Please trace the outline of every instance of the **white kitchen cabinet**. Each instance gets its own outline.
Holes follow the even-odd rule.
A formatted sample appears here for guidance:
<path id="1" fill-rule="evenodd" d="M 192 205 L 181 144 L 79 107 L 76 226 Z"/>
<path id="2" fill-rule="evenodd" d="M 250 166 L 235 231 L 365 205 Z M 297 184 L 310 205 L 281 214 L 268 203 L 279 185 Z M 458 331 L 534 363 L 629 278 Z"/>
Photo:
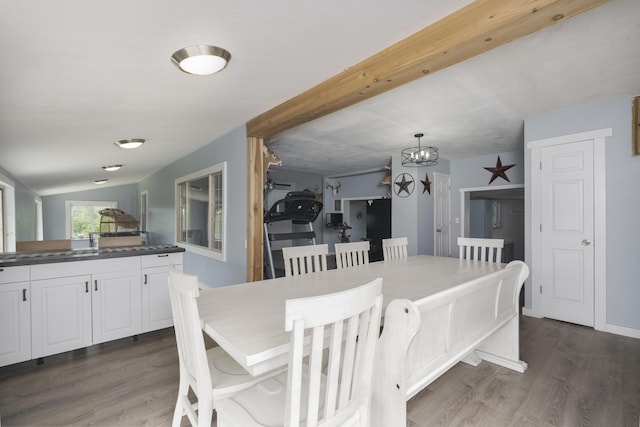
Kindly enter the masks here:
<path id="1" fill-rule="evenodd" d="M 173 266 L 177 271 L 182 271 L 182 253 L 173 253 L 169 254 L 164 254 L 146 255 L 141 257 L 142 277 L 142 312 L 143 322 L 142 326 L 143 332 L 147 332 L 172 326 L 173 322 L 171 306 L 169 295 L 167 278 L 169 269 Z"/>
<path id="2" fill-rule="evenodd" d="M 139 270 L 126 270 L 92 275 L 92 296 L 93 344 L 104 342 L 138 334 L 142 331 L 141 300 L 141 294 Z"/>
<path id="3" fill-rule="evenodd" d="M 84 347 L 111 340 L 139 334 L 142 329 L 140 275 L 140 261 L 138 257 L 125 257 L 109 259 L 36 265 L 31 266 L 32 311 L 32 357 L 36 358 Z"/>
<path id="4" fill-rule="evenodd" d="M 167 275 L 171 266 L 182 272 L 182 253 L 165 253 L 149 255 L 91 258 L 66 262 L 37 263 L 22 266 L 0 267 L 0 366 L 6 365 L 90 346 L 95 344 L 172 326 L 172 314 L 168 291 Z"/>
<path id="5" fill-rule="evenodd" d="M 31 281 L 31 291 L 32 297 L 31 308 L 32 359 L 92 345 L 91 287 L 91 275 L 86 275 L 74 276 Z"/>
<path id="6" fill-rule="evenodd" d="M 0 366 L 16 363 L 31 359 L 31 343 L 30 298 L 29 267 L 25 266 L 0 268 Z"/>

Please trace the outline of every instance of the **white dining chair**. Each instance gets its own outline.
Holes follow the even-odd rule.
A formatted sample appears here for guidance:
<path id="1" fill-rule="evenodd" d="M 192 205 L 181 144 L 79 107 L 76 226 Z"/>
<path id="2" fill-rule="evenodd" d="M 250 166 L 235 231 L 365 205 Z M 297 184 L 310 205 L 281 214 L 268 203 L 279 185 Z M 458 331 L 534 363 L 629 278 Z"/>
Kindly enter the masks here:
<path id="1" fill-rule="evenodd" d="M 288 374 L 281 373 L 250 388 L 217 402 L 217 427 L 280 426 L 344 426 L 369 426 L 374 356 L 379 333 L 382 299 L 382 279 L 378 278 L 362 286 L 337 293 L 313 297 L 287 300 L 285 308 L 285 330 L 290 331 L 289 360 Z"/>
<path id="2" fill-rule="evenodd" d="M 385 261 L 393 259 L 407 258 L 407 251 L 408 241 L 407 237 L 399 237 L 395 238 L 382 239 L 383 255 Z"/>
<path id="3" fill-rule="evenodd" d="M 495 262 L 502 262 L 502 251 L 504 244 L 504 239 L 473 238 L 460 237 L 458 238 L 459 254 L 459 258 L 471 260 Z"/>
<path id="4" fill-rule="evenodd" d="M 180 426 L 182 417 L 186 415 L 192 426 L 210 426 L 216 400 L 250 387 L 270 376 L 277 375 L 285 368 L 259 376 L 253 377 L 225 352 L 218 345 L 206 351 L 196 300 L 199 296 L 198 277 L 170 270 L 168 280 L 179 361 L 180 377 L 178 395 L 172 423 L 173 427 Z M 190 390 L 195 394 L 197 401 L 192 403 L 189 397 Z"/>
<path id="5" fill-rule="evenodd" d="M 365 264 L 369 264 L 369 259 L 370 241 L 359 241 L 361 242 L 339 243 L 335 243 L 336 264 L 338 269 L 347 268 Z"/>
<path id="6" fill-rule="evenodd" d="M 328 253 L 328 244 L 320 244 L 318 245 L 312 245 L 289 247 L 283 248 L 282 252 L 285 268 L 285 276 L 288 277 L 320 271 L 325 271 L 327 267 L 326 257 Z"/>

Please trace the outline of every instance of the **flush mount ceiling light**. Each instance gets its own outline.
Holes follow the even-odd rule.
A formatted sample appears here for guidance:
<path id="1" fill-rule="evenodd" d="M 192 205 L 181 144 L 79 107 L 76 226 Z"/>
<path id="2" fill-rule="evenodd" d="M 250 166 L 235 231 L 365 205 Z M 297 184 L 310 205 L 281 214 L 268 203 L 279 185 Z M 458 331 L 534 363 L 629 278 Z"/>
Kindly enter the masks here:
<path id="1" fill-rule="evenodd" d="M 401 153 L 401 162 L 403 166 L 412 167 L 438 165 L 438 149 L 431 146 L 421 146 L 419 139 L 425 135 L 422 133 L 418 133 L 414 135 L 418 140 L 418 146 L 409 148 L 403 149 Z"/>
<path id="2" fill-rule="evenodd" d="M 118 147 L 128 149 L 132 149 L 140 147 L 141 145 L 145 143 L 145 139 L 139 138 L 134 138 L 132 139 L 128 139 L 120 140 L 114 143 L 118 146 Z"/>
<path id="3" fill-rule="evenodd" d="M 208 45 L 194 45 L 179 50 L 173 53 L 171 57 L 172 61 L 183 71 L 190 74 L 199 75 L 206 75 L 213 74 L 220 71 L 226 67 L 231 57 L 230 53 L 226 50 L 219 47 Z"/>
<path id="4" fill-rule="evenodd" d="M 106 166 L 103 166 L 102 168 L 103 170 L 111 172 L 111 171 L 115 171 L 119 170 L 122 166 L 123 165 L 110 165 Z"/>
<path id="5" fill-rule="evenodd" d="M 99 185 L 104 184 L 109 181 L 107 180 L 109 179 L 97 179 L 92 182 L 97 185 Z"/>

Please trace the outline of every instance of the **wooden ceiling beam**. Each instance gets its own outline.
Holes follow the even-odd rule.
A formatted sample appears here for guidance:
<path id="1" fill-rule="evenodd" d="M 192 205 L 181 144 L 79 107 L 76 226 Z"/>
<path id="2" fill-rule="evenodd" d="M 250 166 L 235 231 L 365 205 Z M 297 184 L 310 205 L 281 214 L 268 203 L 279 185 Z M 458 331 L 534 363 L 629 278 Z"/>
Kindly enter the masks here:
<path id="1" fill-rule="evenodd" d="M 467 6 L 327 80 L 256 117 L 247 123 L 247 136 L 269 138 L 281 132 L 329 114 L 458 63 L 506 43 L 603 4 L 609 0 L 477 0 Z"/>

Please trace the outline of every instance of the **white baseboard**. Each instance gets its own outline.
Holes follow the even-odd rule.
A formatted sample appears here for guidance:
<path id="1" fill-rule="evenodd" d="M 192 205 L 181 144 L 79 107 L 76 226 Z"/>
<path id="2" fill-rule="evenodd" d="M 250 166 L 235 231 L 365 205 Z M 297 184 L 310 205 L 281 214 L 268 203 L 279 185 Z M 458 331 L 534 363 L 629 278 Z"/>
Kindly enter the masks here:
<path id="1" fill-rule="evenodd" d="M 606 332 L 626 336 L 628 337 L 640 339 L 640 329 L 629 328 L 627 327 L 610 324 L 607 324 L 606 328 Z"/>
<path id="2" fill-rule="evenodd" d="M 522 307 L 522 314 L 530 317 L 541 318 L 541 316 L 536 315 L 534 311 L 532 309 L 524 307 Z"/>
<path id="3" fill-rule="evenodd" d="M 607 324 L 605 330 L 601 330 L 604 332 L 640 339 L 640 329 L 636 329 L 617 325 L 611 324 Z M 533 310 L 525 307 L 522 307 L 522 314 L 531 317 L 538 318 L 542 318 L 536 315 Z"/>

